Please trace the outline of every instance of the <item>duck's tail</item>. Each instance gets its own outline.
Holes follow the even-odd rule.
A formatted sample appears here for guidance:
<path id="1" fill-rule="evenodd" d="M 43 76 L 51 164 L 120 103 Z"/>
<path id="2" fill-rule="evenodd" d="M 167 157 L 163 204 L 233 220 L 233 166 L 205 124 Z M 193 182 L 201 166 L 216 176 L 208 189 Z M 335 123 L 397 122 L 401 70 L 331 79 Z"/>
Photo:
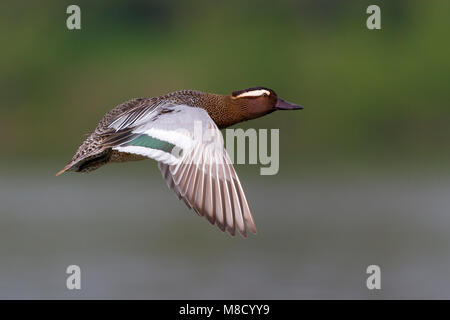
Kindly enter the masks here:
<path id="1" fill-rule="evenodd" d="M 56 173 L 56 177 L 68 171 L 81 172 L 87 172 L 92 171 L 109 162 L 112 152 L 110 148 L 103 150 L 99 150 L 100 152 L 96 154 L 85 157 L 79 158 L 75 156 L 63 169 Z"/>
<path id="2" fill-rule="evenodd" d="M 58 176 L 66 172 L 67 171 L 69 171 L 73 166 L 72 162 L 68 164 L 67 164 L 63 169 L 56 173 L 56 176 Z"/>

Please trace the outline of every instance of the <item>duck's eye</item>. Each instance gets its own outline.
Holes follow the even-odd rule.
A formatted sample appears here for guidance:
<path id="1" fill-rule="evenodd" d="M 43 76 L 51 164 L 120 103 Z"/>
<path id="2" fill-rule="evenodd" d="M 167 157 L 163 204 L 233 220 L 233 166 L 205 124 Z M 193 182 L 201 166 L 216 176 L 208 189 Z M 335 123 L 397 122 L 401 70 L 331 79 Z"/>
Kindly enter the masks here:
<path id="1" fill-rule="evenodd" d="M 264 97 L 268 97 L 268 94 L 266 93 L 263 94 Z"/>

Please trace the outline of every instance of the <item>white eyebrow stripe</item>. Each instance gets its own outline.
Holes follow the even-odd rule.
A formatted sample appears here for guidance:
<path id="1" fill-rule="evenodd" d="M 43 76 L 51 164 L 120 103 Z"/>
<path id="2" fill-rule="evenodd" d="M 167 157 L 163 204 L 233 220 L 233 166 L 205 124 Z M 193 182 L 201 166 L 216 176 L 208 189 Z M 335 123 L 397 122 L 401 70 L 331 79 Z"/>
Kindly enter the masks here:
<path id="1" fill-rule="evenodd" d="M 249 91 L 242 93 L 235 97 L 235 98 L 248 97 L 254 97 L 261 96 L 264 94 L 270 95 L 270 92 L 267 90 L 263 89 L 260 89 L 256 90 Z"/>

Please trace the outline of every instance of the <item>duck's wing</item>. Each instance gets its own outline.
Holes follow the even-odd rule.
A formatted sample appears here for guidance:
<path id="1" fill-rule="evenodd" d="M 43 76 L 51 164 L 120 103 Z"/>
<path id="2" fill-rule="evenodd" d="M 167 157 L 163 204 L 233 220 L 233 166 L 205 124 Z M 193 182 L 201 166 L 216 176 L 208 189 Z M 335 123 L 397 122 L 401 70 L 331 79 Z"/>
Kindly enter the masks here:
<path id="1" fill-rule="evenodd" d="M 157 161 L 162 174 L 168 185 L 189 207 L 194 209 L 199 215 L 207 218 L 210 223 L 215 224 L 222 230 L 234 235 L 236 227 L 245 238 L 247 227 L 251 232 L 256 233 L 256 228 L 241 184 L 229 157 L 225 149 L 222 134 L 207 112 L 203 109 L 185 105 L 167 103 L 156 109 L 146 112 L 141 109 L 129 112 L 115 119 L 109 126 L 113 132 L 108 134 L 105 144 L 117 151 L 135 154 L 147 157 Z"/>

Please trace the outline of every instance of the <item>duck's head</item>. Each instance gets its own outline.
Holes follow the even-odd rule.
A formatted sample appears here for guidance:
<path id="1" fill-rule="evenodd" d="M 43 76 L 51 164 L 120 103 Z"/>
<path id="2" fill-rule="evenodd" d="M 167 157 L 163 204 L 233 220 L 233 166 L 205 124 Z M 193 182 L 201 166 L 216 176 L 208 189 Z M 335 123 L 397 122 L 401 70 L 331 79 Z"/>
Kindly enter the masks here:
<path id="1" fill-rule="evenodd" d="M 286 101 L 278 97 L 274 90 L 263 87 L 254 87 L 251 88 L 235 91 L 230 95 L 231 103 L 235 105 L 243 113 L 247 119 L 252 119 L 257 118 L 277 110 L 298 110 L 303 109 L 303 107 Z"/>

